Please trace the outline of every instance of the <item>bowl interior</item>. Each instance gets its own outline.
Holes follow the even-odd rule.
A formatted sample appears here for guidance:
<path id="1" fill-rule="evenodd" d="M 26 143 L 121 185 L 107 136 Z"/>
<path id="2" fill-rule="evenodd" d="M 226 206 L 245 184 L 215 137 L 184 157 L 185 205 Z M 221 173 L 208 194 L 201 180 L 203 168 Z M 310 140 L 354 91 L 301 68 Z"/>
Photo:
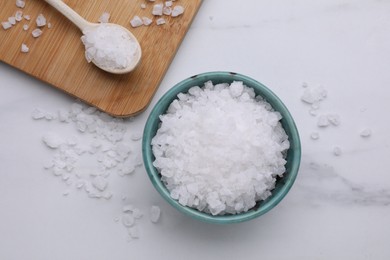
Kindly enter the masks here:
<path id="1" fill-rule="evenodd" d="M 288 192 L 293 184 L 297 175 L 300 162 L 301 153 L 300 140 L 296 126 L 288 110 L 278 97 L 266 87 L 260 83 L 246 76 L 235 73 L 227 72 L 210 72 L 194 76 L 179 83 L 169 90 L 157 103 L 151 112 L 145 126 L 143 138 L 142 148 L 144 164 L 147 172 L 152 183 L 160 194 L 173 206 L 178 210 L 195 218 L 207 222 L 223 224 L 240 222 L 252 219 L 261 215 L 267 212 L 278 204 Z M 265 100 L 271 104 L 274 109 L 282 114 L 281 124 L 289 137 L 290 145 L 287 155 L 286 171 L 282 178 L 277 179 L 275 188 L 272 192 L 272 195 L 265 200 L 257 203 L 255 207 L 244 213 L 233 215 L 212 216 L 211 214 L 204 213 L 192 208 L 182 206 L 175 200 L 170 197 L 170 193 L 162 182 L 160 174 L 153 165 L 154 157 L 151 146 L 151 141 L 158 129 L 160 123 L 159 116 L 165 113 L 172 101 L 177 98 L 177 94 L 187 92 L 191 87 L 196 86 L 202 87 L 204 83 L 210 80 L 215 84 L 222 83 L 231 83 L 234 81 L 241 81 L 247 86 L 253 88 L 256 94 L 262 96 Z"/>

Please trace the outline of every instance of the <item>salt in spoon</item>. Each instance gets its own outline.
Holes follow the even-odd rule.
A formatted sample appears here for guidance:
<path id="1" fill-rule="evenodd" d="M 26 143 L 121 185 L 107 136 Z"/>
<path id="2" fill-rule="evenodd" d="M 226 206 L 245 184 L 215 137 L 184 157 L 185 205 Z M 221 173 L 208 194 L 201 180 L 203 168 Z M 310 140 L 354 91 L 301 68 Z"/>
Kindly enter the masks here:
<path id="1" fill-rule="evenodd" d="M 62 1 L 60 0 L 44 0 L 54 8 L 61 13 L 73 23 L 84 33 L 90 30 L 97 29 L 95 28 L 101 25 L 97 23 L 92 23 L 86 20 L 77 13 Z M 138 41 L 134 35 L 128 30 L 122 26 L 117 24 L 109 23 L 105 23 L 104 26 L 108 26 L 114 28 L 119 28 L 128 35 L 132 42 L 136 43 L 136 49 L 135 54 L 125 68 L 116 68 L 98 65 L 93 59 L 92 61 L 96 66 L 105 71 L 115 74 L 124 74 L 130 72 L 136 68 L 139 63 L 141 59 L 142 53 L 140 45 Z"/>

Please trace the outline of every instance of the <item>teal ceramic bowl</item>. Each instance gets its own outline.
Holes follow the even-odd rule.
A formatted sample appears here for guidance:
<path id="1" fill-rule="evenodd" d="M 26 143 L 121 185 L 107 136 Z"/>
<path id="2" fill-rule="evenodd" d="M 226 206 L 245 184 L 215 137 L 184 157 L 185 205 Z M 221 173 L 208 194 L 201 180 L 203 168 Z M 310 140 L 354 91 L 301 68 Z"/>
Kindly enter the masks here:
<path id="1" fill-rule="evenodd" d="M 300 138 L 294 120 L 286 107 L 278 97 L 264 85 L 249 77 L 235 73 L 227 72 L 209 72 L 191 77 L 179 83 L 172 88 L 164 95 L 160 99 L 152 110 L 146 123 L 143 136 L 142 147 L 144 165 L 151 182 L 164 199 L 176 209 L 196 219 L 211 223 L 225 224 L 242 222 L 253 219 L 262 215 L 273 208 L 286 196 L 293 184 L 296 178 L 300 163 L 301 153 Z M 214 84 L 223 83 L 231 83 L 234 81 L 241 81 L 247 86 L 253 88 L 256 94 L 262 96 L 266 101 L 272 105 L 275 110 L 280 112 L 283 117 L 281 123 L 289 137 L 290 147 L 287 153 L 287 158 L 286 171 L 282 178 L 277 179 L 275 188 L 272 192 L 272 195 L 265 200 L 257 203 L 256 206 L 247 212 L 234 215 L 228 215 L 214 216 L 210 214 L 204 213 L 192 208 L 183 206 L 171 197 L 169 192 L 161 180 L 161 176 L 156 168 L 153 166 L 154 156 L 152 152 L 151 141 L 156 133 L 160 123 L 159 116 L 165 113 L 171 102 L 175 99 L 179 93 L 186 93 L 192 86 L 202 86 L 210 79 Z"/>

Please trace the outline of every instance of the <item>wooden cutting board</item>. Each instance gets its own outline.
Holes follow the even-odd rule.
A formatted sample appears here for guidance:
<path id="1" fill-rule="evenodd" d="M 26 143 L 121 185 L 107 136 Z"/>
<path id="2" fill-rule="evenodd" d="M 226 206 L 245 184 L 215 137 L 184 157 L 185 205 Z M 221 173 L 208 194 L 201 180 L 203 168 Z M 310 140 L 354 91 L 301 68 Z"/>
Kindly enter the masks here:
<path id="1" fill-rule="evenodd" d="M 16 7 L 15 0 L 2 0 L 0 4 L 0 21 L 5 21 L 18 10 L 31 16 L 30 22 L 24 19 L 8 30 L 4 30 L 0 26 L 0 60 L 37 78 L 109 114 L 120 117 L 127 117 L 136 115 L 146 109 L 158 87 L 203 0 L 176 0 L 173 5 L 182 5 L 185 9 L 184 15 L 175 18 L 164 16 L 166 24 L 158 26 L 151 12 L 154 3 L 163 3 L 163 0 L 157 0 L 153 3 L 145 0 L 64 0 L 64 2 L 89 21 L 97 22 L 103 12 L 111 13 L 110 22 L 119 24 L 129 29 L 139 40 L 143 53 L 141 64 L 132 73 L 124 75 L 115 75 L 104 72 L 85 60 L 84 55 L 84 47 L 80 40 L 82 35 L 78 28 L 42 0 L 26 0 L 26 6 L 22 9 Z M 38 38 L 33 38 L 31 32 L 36 28 L 35 19 L 41 13 L 46 17 L 47 21 L 52 24 L 51 28 L 46 27 L 42 28 L 43 34 Z M 154 20 L 153 25 L 132 28 L 129 22 L 135 15 L 148 17 Z M 21 47 L 24 42 L 31 50 L 27 53 L 21 53 Z M 23 31 L 23 24 L 29 24 L 29 30 Z M 141 8 L 142 3 L 146 4 L 146 9 Z"/>

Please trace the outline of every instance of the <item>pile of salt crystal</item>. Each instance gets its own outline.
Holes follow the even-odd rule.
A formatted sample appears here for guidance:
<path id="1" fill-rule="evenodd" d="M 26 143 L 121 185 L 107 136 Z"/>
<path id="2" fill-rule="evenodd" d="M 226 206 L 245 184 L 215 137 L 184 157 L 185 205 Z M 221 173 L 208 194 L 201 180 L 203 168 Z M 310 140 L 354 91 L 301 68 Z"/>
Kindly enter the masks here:
<path id="1" fill-rule="evenodd" d="M 92 29 L 85 31 L 81 39 L 85 46 L 85 56 L 88 62 L 94 62 L 98 67 L 113 69 L 122 69 L 126 68 L 131 64 L 137 53 L 138 49 L 137 42 L 128 35 L 127 32 L 115 26 L 111 26 L 103 23 Z"/>
<path id="2" fill-rule="evenodd" d="M 77 190 L 83 189 L 89 197 L 109 199 L 113 196 L 113 192 L 109 190 L 109 178 L 114 171 L 121 177 L 135 173 L 136 168 L 142 165 L 141 149 L 136 145 L 140 139 L 140 133 L 127 134 L 127 128 L 122 119 L 113 118 L 104 113 L 97 111 L 96 108 L 84 106 L 78 103 L 74 103 L 68 110 L 64 109 L 59 110 L 58 113 L 52 113 L 39 109 L 35 109 L 32 113 L 32 118 L 36 120 L 43 120 L 51 122 L 56 122 L 60 124 L 73 124 L 76 131 L 76 136 L 65 137 L 53 132 L 48 132 L 43 135 L 42 140 L 45 145 L 53 151 L 53 157 L 44 164 L 44 168 L 49 171 L 55 176 L 60 177 L 67 185 L 69 189 L 73 187 Z M 67 190 L 66 195 L 70 194 Z"/>
<path id="3" fill-rule="evenodd" d="M 285 171 L 285 155 L 289 145 L 288 137 L 280 123 L 281 114 L 273 110 L 271 105 L 255 94 L 253 89 L 247 87 L 241 82 L 234 82 L 230 84 L 218 84 L 214 86 L 211 82 L 206 82 L 203 88 L 196 86 L 191 88 L 187 94 L 180 93 L 177 99 L 172 102 L 168 109 L 166 114 L 160 116 L 161 125 L 152 141 L 152 148 L 155 159 L 153 165 L 158 169 L 162 176 L 162 180 L 170 192 L 171 197 L 176 200 L 182 205 L 215 215 L 236 214 L 247 211 L 255 206 L 256 202 L 265 199 L 271 195 L 277 176 L 282 176 Z"/>

